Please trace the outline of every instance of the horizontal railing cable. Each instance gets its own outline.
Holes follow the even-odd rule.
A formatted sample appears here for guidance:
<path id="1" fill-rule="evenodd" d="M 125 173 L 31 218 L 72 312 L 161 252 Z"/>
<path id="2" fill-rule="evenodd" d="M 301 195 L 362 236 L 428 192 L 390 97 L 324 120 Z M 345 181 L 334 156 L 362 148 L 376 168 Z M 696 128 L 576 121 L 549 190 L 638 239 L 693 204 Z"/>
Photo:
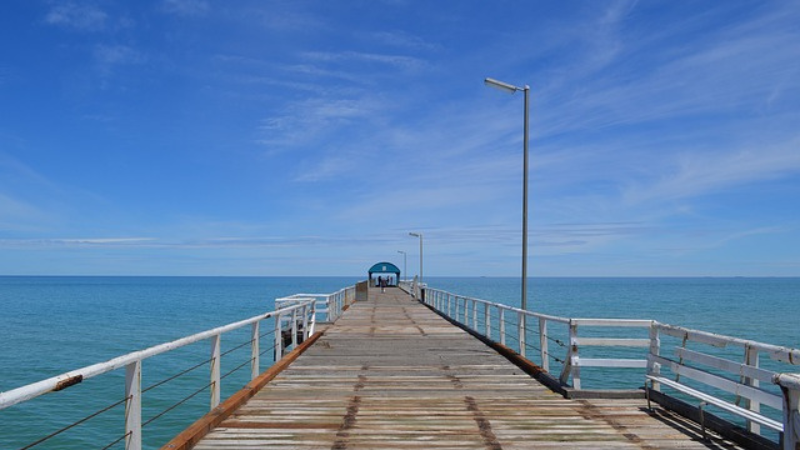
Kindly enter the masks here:
<path id="1" fill-rule="evenodd" d="M 555 356 L 548 352 L 545 352 L 545 355 L 549 357 L 555 361 L 560 363 L 564 363 L 565 361 Z M 532 349 L 538 352 L 541 352 L 541 349 L 527 343 L 525 345 L 526 348 Z"/>
<path id="2" fill-rule="evenodd" d="M 173 410 L 179 406 L 185 403 L 205 390 L 212 386 L 215 382 L 210 382 L 183 399 L 169 407 L 152 417 L 148 420 L 142 423 L 142 428 L 143 428 L 153 422 L 167 413 Z"/>
<path id="3" fill-rule="evenodd" d="M 259 338 L 262 338 L 269 335 L 274 335 L 275 331 L 274 329 L 269 329 L 268 331 L 264 333 L 259 335 Z"/>
<path id="4" fill-rule="evenodd" d="M 551 336 L 546 336 L 547 339 L 553 342 L 562 347 L 566 347 L 566 343 L 558 339 L 550 337 Z"/>
<path id="5" fill-rule="evenodd" d="M 132 434 L 132 432 L 127 432 L 129 433 L 124 434 L 120 437 L 116 439 L 109 444 L 99 450 L 107 450 L 112 447 L 119 443 L 124 439 L 126 438 Z"/>
<path id="6" fill-rule="evenodd" d="M 94 445 L 103 450 L 121 447 L 121 442 L 135 450 L 141 449 L 140 433 L 142 427 L 149 426 L 160 418 L 188 402 L 204 391 L 212 390 L 212 404 L 220 393 L 221 379 L 232 379 L 232 375 L 259 361 L 258 356 L 276 351 L 281 341 L 276 339 L 279 332 L 284 332 L 284 320 L 299 321 L 289 329 L 300 331 L 299 319 L 303 321 L 302 327 L 315 327 L 314 302 L 309 304 L 305 298 L 298 298 L 296 304 L 160 344 L 67 372 L 8 391 L 0 392 L 0 409 L 5 409 L 53 391 L 62 390 L 91 378 L 124 368 L 126 369 L 126 392 L 128 396 L 67 425 L 18 449 L 27 450 L 41 445 L 52 446 L 62 434 L 112 409 L 125 406 L 126 427 L 130 426 L 135 429 L 126 429 L 124 435 L 108 434 Z M 170 374 L 170 370 L 154 371 L 165 378 L 146 387 L 141 384 L 141 367 L 144 360 L 212 338 L 212 353 L 219 352 L 220 339 L 225 334 L 252 324 L 254 333 L 251 338 L 202 361 L 176 373 Z M 203 367 L 207 367 L 211 363 L 212 381 L 196 390 L 192 387 L 187 390 L 190 394 L 145 421 L 141 421 L 141 395 L 152 391 Z M 242 360 L 231 354 L 250 345 L 254 354 L 223 375 L 219 375 L 218 369 L 223 359 Z M 259 323 L 271 318 L 277 327 L 270 326 L 262 333 L 257 332 Z M 272 341 L 272 346 L 258 348 L 262 338 Z M 347 302 L 347 297 L 334 297 L 334 302 Z M 299 342 L 301 338 L 292 336 L 292 341 Z M 303 328 L 303 336 L 311 335 Z M 101 442 L 110 439 L 108 445 Z M 196 379 L 194 374 L 189 378 Z"/>
<path id="7" fill-rule="evenodd" d="M 248 344 L 252 345 L 254 341 L 255 340 L 251 339 L 238 345 L 220 354 L 220 358 L 227 355 L 239 349 L 248 345 Z"/>
<path id="8" fill-rule="evenodd" d="M 142 389 L 142 393 L 145 393 L 168 382 L 172 381 L 177 378 L 184 375 L 205 365 L 211 362 L 214 359 L 208 359 L 196 364 L 189 368 L 184 370 L 161 381 L 157 382 L 150 386 L 146 388 Z"/>
<path id="9" fill-rule="evenodd" d="M 506 319 L 498 312 L 494 312 L 490 309 L 489 314 L 489 320 L 492 327 L 503 323 L 507 325 L 515 328 L 519 326 L 519 321 Z M 465 324 L 463 320 L 463 307 L 461 304 L 458 313 L 452 316 L 447 312 L 447 308 L 441 309 L 445 314 L 460 323 L 472 329 L 473 318 L 469 316 Z M 566 343 L 560 339 L 545 335 L 546 339 L 554 343 L 560 347 L 567 347 Z M 562 364 L 566 363 L 563 359 L 548 352 L 544 352 L 545 355 L 554 361 Z M 481 325 L 485 326 L 486 320 L 486 314 L 482 312 L 478 312 L 478 319 Z M 504 339 L 509 339 L 516 342 L 520 342 L 519 337 L 514 334 L 506 334 Z M 526 342 L 525 347 L 536 351 L 542 354 L 542 349 Z"/>
<path id="10" fill-rule="evenodd" d="M 19 449 L 20 450 L 26 450 L 32 448 L 49 440 L 73 428 L 86 422 L 91 419 L 116 407 L 124 403 L 132 397 L 126 397 L 118 401 L 93 413 L 88 415 L 83 418 L 57 430 L 56 431 L 33 442 Z"/>
<path id="11" fill-rule="evenodd" d="M 243 363 L 237 366 L 233 369 L 226 373 L 220 376 L 220 381 L 224 379 L 232 374 L 237 371 L 245 367 L 253 362 L 254 361 L 252 358 L 247 360 Z"/>
<path id="12" fill-rule="evenodd" d="M 276 345 L 274 344 L 264 350 L 260 352 L 259 356 L 262 356 L 268 352 L 275 349 L 276 347 Z"/>
<path id="13" fill-rule="evenodd" d="M 526 348 L 532 349 L 538 352 L 541 352 L 541 349 L 530 344 L 526 342 L 525 344 L 524 344 Z"/>

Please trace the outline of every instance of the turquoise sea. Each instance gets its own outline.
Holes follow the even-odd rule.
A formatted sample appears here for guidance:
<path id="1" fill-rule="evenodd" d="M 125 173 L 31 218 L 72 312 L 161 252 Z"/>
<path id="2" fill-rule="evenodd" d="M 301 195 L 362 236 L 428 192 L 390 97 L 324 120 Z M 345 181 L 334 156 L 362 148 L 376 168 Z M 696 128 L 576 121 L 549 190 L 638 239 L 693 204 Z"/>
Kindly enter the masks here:
<path id="1" fill-rule="evenodd" d="M 272 310 L 276 298 L 300 292 L 329 293 L 357 282 L 357 277 L 0 277 L 0 391 L 5 391 L 61 373 Z M 529 309 L 558 316 L 648 319 L 795 348 L 800 347 L 800 278 L 532 278 L 529 282 Z M 0 449 L 19 449 L 69 423 L 105 407 L 123 397 L 124 371 L 118 371 L 86 381 L 69 389 L 0 411 Z M 122 411 L 119 406 L 34 448 L 61 449 L 101 449 L 122 435 Z M 519 306 L 519 280 L 515 278 L 430 278 L 425 280 L 430 286 L 467 296 Z M 144 428 L 146 448 L 156 448 L 208 410 L 208 394 L 203 392 Z M 207 369 L 201 368 L 145 394 L 144 419 L 164 411 L 208 381 Z M 208 345 L 199 343 L 171 354 L 169 358 L 157 357 L 144 362 L 143 385 L 149 386 L 208 357 Z M 591 388 L 628 387 L 631 377 L 600 374 L 592 380 Z M 247 382 L 247 369 L 234 373 L 223 382 L 223 397 L 234 392 Z M 247 332 L 223 337 L 223 352 L 248 339 Z M 245 346 L 238 360 L 246 361 L 250 352 Z M 240 362 L 226 363 L 232 368 Z M 121 443 L 110 448 L 123 448 Z"/>

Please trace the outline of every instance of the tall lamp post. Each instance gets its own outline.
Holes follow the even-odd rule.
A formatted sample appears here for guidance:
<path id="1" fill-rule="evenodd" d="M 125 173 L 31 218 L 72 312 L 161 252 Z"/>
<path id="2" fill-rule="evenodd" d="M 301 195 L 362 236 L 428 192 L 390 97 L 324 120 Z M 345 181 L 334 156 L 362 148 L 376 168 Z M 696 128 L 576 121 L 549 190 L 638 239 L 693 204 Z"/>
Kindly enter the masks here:
<path id="1" fill-rule="evenodd" d="M 527 309 L 527 240 L 528 228 L 527 224 L 528 194 L 528 157 L 529 127 L 529 96 L 530 86 L 519 87 L 487 77 L 484 81 L 485 85 L 513 94 L 518 91 L 524 91 L 524 135 L 523 142 L 524 158 L 523 203 L 522 226 L 522 266 L 521 307 L 523 310 Z"/>
<path id="2" fill-rule="evenodd" d="M 410 232 L 409 235 L 414 237 L 418 237 L 419 238 L 420 250 L 420 260 L 419 264 L 420 268 L 420 285 L 423 281 L 423 235 L 421 232 L 417 233 L 413 232 Z"/>
<path id="3" fill-rule="evenodd" d="M 404 271 L 405 279 L 407 282 L 407 271 L 406 273 L 407 265 L 407 255 L 405 251 L 402 251 L 398 250 L 397 252 L 403 255 L 404 257 Z"/>

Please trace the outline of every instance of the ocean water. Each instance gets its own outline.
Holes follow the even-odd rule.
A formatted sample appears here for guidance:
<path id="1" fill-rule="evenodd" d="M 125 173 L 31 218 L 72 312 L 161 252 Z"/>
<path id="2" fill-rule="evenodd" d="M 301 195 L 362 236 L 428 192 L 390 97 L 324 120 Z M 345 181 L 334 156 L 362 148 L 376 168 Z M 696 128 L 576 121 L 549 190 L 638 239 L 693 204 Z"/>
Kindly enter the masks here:
<path id="1" fill-rule="evenodd" d="M 0 391 L 5 391 L 61 373 L 272 310 L 276 298 L 300 292 L 329 293 L 359 281 L 353 277 L 0 277 Z M 581 317 L 653 319 L 662 322 L 789 347 L 800 347 L 800 278 L 532 278 L 529 282 L 529 309 L 558 316 Z M 124 370 L 93 378 L 71 388 L 0 411 L 0 450 L 20 448 L 123 397 Z M 118 406 L 34 448 L 69 449 L 103 448 L 122 435 L 122 408 Z M 519 280 L 515 278 L 430 278 L 425 281 L 432 287 L 518 307 L 519 303 Z M 144 428 L 145 448 L 157 448 L 208 410 L 208 392 L 202 392 Z M 144 420 L 167 409 L 208 382 L 207 368 L 201 368 L 144 394 Z M 208 358 L 208 345 L 202 342 L 165 356 L 145 361 L 143 368 L 143 386 L 149 386 Z M 643 376 L 641 372 L 597 370 L 583 375 L 587 388 L 636 388 Z M 248 369 L 244 369 L 223 380 L 223 398 L 247 383 Z M 250 358 L 247 346 L 223 359 L 223 373 Z M 246 330 L 223 337 L 223 352 L 249 340 Z M 565 339 L 564 331 L 552 330 L 553 337 Z M 263 356 L 262 369 L 268 365 L 270 355 Z M 553 355 L 563 350 L 552 344 Z M 123 448 L 121 443 L 110 448 Z"/>

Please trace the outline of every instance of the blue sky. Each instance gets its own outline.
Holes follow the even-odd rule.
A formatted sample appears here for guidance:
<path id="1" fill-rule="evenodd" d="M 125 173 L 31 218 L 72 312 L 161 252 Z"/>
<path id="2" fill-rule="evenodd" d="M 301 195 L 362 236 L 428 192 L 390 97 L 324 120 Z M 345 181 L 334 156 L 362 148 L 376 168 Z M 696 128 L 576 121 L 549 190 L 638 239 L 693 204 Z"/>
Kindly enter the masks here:
<path id="1" fill-rule="evenodd" d="M 409 273 L 417 272 L 418 242 L 408 231 L 425 233 L 425 275 L 518 276 L 520 268 L 522 172 L 522 94 L 509 95 L 483 86 L 485 76 L 531 87 L 530 275 L 541 276 L 800 276 L 800 3 L 774 1 L 380 1 L 83 1 L 9 0 L 0 5 L 0 274 L 121 275 L 359 275 L 381 259 L 404 264 L 398 250 L 407 251 Z"/>

